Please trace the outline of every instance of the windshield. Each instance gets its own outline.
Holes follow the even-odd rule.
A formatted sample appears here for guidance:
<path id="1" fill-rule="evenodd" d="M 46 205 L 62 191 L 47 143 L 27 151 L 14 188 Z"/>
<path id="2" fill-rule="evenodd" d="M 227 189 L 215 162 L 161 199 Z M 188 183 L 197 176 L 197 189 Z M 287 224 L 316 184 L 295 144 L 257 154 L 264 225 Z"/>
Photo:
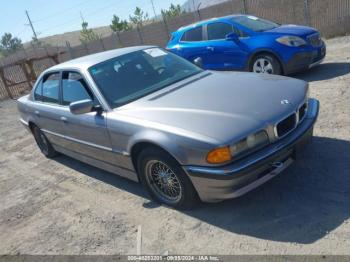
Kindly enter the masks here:
<path id="1" fill-rule="evenodd" d="M 263 19 L 253 16 L 239 16 L 235 17 L 232 17 L 231 20 L 247 28 L 256 32 L 260 32 L 270 30 L 280 26 L 280 25 L 271 21 Z"/>
<path id="2" fill-rule="evenodd" d="M 103 95 L 112 108 L 115 108 L 128 103 L 172 84 L 202 71 L 203 70 L 188 61 L 171 53 L 165 51 L 159 48 L 151 48 L 133 52 L 113 58 L 93 66 L 89 68 L 89 72 Z"/>

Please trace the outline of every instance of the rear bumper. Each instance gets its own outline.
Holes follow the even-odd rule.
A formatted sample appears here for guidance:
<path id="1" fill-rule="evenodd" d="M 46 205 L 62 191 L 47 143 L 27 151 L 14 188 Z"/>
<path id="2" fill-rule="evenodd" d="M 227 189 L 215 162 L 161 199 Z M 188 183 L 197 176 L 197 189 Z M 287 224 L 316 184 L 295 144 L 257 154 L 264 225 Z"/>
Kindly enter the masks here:
<path id="1" fill-rule="evenodd" d="M 310 50 L 306 51 L 302 51 L 295 53 L 289 61 L 285 64 L 284 65 L 284 72 L 286 75 L 310 68 L 319 64 L 323 61 L 326 55 L 326 47 L 324 43 L 319 47 L 315 48 L 313 48 Z"/>
<path id="2" fill-rule="evenodd" d="M 201 200 L 205 202 L 217 202 L 226 199 L 238 197 L 250 191 L 274 177 L 285 169 L 295 160 L 298 153 L 311 138 L 313 133 L 313 127 L 318 115 L 319 107 L 319 102 L 314 99 L 310 99 L 307 115 L 303 122 L 292 132 L 285 137 L 265 148 L 256 152 L 241 160 L 225 166 L 217 167 L 184 166 L 184 170 L 189 176 Z"/>

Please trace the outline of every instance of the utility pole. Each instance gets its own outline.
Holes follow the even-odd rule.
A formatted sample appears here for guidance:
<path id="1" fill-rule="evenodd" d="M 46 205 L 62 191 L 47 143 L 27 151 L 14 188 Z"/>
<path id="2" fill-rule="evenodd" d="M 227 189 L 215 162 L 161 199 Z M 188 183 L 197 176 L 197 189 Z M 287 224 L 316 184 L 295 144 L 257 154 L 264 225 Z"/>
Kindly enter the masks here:
<path id="1" fill-rule="evenodd" d="M 156 13 L 154 4 L 153 0 L 150 0 L 152 5 L 154 16 L 154 21 L 156 18 Z"/>
<path id="2" fill-rule="evenodd" d="M 82 12 L 80 10 L 80 16 L 83 23 L 85 23 L 85 22 Z"/>
<path id="3" fill-rule="evenodd" d="M 37 33 L 35 31 L 34 27 L 30 18 L 27 10 L 25 11 L 26 13 L 26 15 L 28 19 L 29 23 L 28 25 L 31 27 L 33 34 L 35 39 L 39 39 L 37 37 Z"/>

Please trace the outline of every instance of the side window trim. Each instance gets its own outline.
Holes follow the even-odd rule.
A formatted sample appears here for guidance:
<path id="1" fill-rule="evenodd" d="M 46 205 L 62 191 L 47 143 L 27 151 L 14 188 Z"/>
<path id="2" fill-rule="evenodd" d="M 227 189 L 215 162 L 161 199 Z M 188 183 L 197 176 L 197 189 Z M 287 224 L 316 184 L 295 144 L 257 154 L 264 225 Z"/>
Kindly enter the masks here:
<path id="1" fill-rule="evenodd" d="M 220 39 L 215 39 L 209 40 L 208 37 L 208 25 L 216 23 L 223 23 L 231 25 L 232 29 L 233 32 L 238 33 L 239 38 L 244 37 L 249 37 L 249 34 L 246 32 L 245 32 L 235 25 L 230 23 L 228 23 L 224 21 L 217 21 L 215 22 L 211 22 L 205 25 L 205 37 L 206 41 L 220 41 L 225 39 L 226 38 Z"/>
<path id="2" fill-rule="evenodd" d="M 238 34 L 239 38 L 243 37 L 247 37 L 245 35 L 247 34 L 245 33 L 237 27 L 233 25 L 233 31 Z"/>
<path id="3" fill-rule="evenodd" d="M 62 81 L 63 71 L 61 70 L 58 72 L 60 73 L 59 78 L 59 99 L 58 103 L 59 101 L 58 105 L 60 105 L 61 107 L 63 98 L 62 95 Z"/>
<path id="4" fill-rule="evenodd" d="M 42 97 L 41 95 L 41 100 L 35 100 L 35 101 L 50 105 L 56 106 L 60 105 L 61 101 L 61 81 L 62 74 L 61 70 L 58 70 L 54 71 L 50 71 L 44 74 L 41 78 L 39 84 L 40 82 L 41 87 L 41 91 Z M 43 101 L 43 91 L 44 79 L 53 74 L 59 74 L 59 78 L 58 95 L 58 99 L 57 103 L 55 103 Z"/>
<path id="5" fill-rule="evenodd" d="M 232 29 L 232 33 L 233 32 L 240 29 L 236 29 L 231 23 L 228 23 L 224 21 L 216 21 L 214 22 L 215 21 L 211 22 L 207 24 L 206 23 L 205 37 L 207 40 L 205 41 L 219 41 L 226 40 L 226 38 L 216 39 L 209 39 L 208 36 L 208 26 L 211 26 L 209 25 L 220 23 L 230 25 Z M 240 38 L 240 35 L 239 36 Z"/>
<path id="6" fill-rule="evenodd" d="M 36 87 L 33 89 L 32 98 L 34 102 L 42 103 L 47 105 L 54 106 L 63 107 L 63 98 L 62 93 L 63 95 L 62 82 L 62 71 L 66 71 L 73 72 L 80 74 L 83 78 L 86 84 L 90 91 L 91 92 L 98 103 L 98 104 L 102 106 L 104 110 L 107 110 L 104 105 L 104 103 L 101 103 L 101 101 L 98 95 L 94 89 L 92 88 L 90 83 L 87 79 L 85 75 L 78 69 L 74 68 L 67 68 L 69 69 L 62 70 L 58 70 L 50 71 L 41 76 L 36 86 L 40 84 L 41 92 L 42 95 L 43 93 L 43 81 L 46 75 L 51 74 L 58 73 L 60 74 L 59 79 L 59 103 L 53 103 L 45 102 L 41 100 L 35 100 L 34 97 L 34 92 L 36 88 Z"/>
<path id="7" fill-rule="evenodd" d="M 93 96 L 92 98 L 95 99 L 98 103 L 98 104 L 102 105 L 100 101 L 94 92 L 89 83 L 86 79 L 86 77 L 82 74 L 80 70 L 72 69 L 66 69 L 61 71 L 61 75 L 60 80 L 61 84 L 60 85 L 60 95 L 61 99 L 60 100 L 60 105 L 64 107 L 69 107 L 69 105 L 64 105 L 63 94 L 63 74 L 66 73 L 75 73 L 80 75 L 85 83 L 88 90 L 86 90 L 89 94 Z"/>
<path id="8" fill-rule="evenodd" d="M 206 25 L 198 25 L 200 26 L 196 26 L 183 32 L 182 36 L 181 37 L 179 42 L 186 43 L 193 43 L 206 41 L 206 36 L 205 32 L 204 27 L 206 27 Z M 201 36 L 202 40 L 198 41 L 193 41 L 181 40 L 184 38 L 185 34 L 191 30 L 193 30 L 197 28 L 200 27 L 202 28 L 201 32 Z"/>
<path id="9" fill-rule="evenodd" d="M 233 22 L 232 21 L 233 30 L 239 32 L 239 34 L 238 34 L 240 38 L 243 37 L 248 37 L 250 36 L 249 33 L 243 30 L 242 27 L 237 24 Z"/>
<path id="10" fill-rule="evenodd" d="M 42 83 L 43 77 L 41 77 L 38 81 L 34 88 L 33 89 L 32 96 L 32 100 L 36 102 L 42 102 L 42 96 L 43 92 L 42 87 Z M 36 99 L 35 96 L 36 91 L 39 87 L 40 89 L 40 99 Z"/>

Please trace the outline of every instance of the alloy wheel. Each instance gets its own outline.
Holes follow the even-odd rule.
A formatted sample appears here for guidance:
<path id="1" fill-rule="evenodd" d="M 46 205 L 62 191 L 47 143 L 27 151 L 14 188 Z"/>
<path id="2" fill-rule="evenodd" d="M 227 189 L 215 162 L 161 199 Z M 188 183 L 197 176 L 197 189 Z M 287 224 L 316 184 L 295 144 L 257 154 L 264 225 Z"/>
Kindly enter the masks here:
<path id="1" fill-rule="evenodd" d="M 258 58 L 254 63 L 253 68 L 253 72 L 258 73 L 260 73 L 273 74 L 274 72 L 272 63 L 267 59 L 263 58 Z"/>
<path id="2" fill-rule="evenodd" d="M 175 203 L 179 202 L 181 198 L 183 193 L 183 189 L 180 181 L 176 174 L 172 171 L 170 167 L 161 161 L 157 160 L 150 160 L 146 165 L 146 178 L 149 185 L 154 194 L 155 194 L 165 202 L 168 203 Z"/>

